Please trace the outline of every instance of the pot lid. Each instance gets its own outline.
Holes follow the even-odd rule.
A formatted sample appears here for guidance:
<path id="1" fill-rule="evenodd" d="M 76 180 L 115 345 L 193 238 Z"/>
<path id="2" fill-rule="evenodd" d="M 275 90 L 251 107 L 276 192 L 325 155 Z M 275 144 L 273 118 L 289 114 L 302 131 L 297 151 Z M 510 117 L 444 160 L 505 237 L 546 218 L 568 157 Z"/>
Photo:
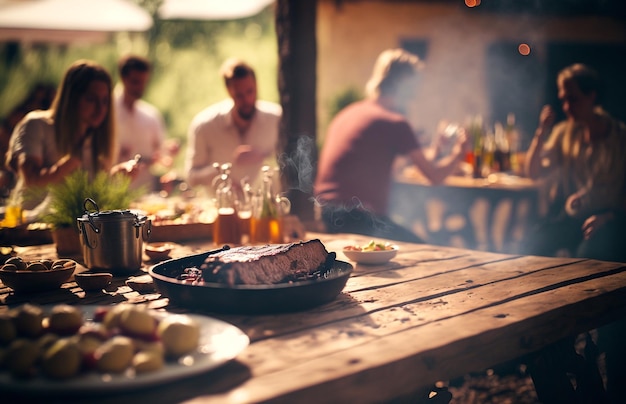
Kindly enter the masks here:
<path id="1" fill-rule="evenodd" d="M 116 221 L 135 220 L 139 218 L 138 214 L 127 209 L 125 210 L 108 210 L 86 213 L 83 216 L 84 219 L 89 217 L 93 220 L 112 221 Z"/>
<path id="2" fill-rule="evenodd" d="M 97 221 L 141 221 L 146 220 L 147 216 L 132 211 L 128 209 L 118 210 L 100 210 L 96 202 L 90 198 L 86 198 L 84 202 L 85 213 L 82 217 L 82 220 Z M 95 212 L 90 212 L 88 208 L 88 204 L 92 204 L 95 208 Z"/>

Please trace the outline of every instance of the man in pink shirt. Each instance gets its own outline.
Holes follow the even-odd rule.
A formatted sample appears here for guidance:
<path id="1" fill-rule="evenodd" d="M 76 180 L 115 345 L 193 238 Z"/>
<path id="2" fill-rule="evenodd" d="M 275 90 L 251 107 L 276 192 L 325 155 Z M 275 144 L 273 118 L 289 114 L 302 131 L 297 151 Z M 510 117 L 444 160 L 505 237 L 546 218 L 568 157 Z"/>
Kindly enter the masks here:
<path id="1" fill-rule="evenodd" d="M 450 155 L 436 161 L 429 159 L 424 153 L 417 140 L 414 132 L 405 117 L 406 108 L 415 94 L 417 77 L 421 64 L 417 56 L 400 49 L 390 49 L 381 53 L 374 67 L 373 73 L 366 87 L 367 98 L 347 106 L 331 121 L 320 156 L 314 191 L 317 201 L 321 206 L 323 219 L 328 232 L 348 232 L 404 241 L 421 242 L 420 238 L 409 230 L 393 222 L 388 216 L 388 202 L 392 176 L 392 167 L 396 157 L 405 156 L 433 183 L 439 183 L 454 170 L 462 158 L 466 137 L 464 133 L 459 136 Z"/>

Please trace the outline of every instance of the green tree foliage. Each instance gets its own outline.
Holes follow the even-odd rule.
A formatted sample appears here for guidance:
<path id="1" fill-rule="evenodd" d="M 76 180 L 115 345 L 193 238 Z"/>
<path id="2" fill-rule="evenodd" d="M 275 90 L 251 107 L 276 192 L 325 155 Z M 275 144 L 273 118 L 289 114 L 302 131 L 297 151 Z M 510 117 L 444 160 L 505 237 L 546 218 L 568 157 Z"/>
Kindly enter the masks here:
<path id="1" fill-rule="evenodd" d="M 22 101 L 34 85 L 39 82 L 58 84 L 68 66 L 75 60 L 84 58 L 94 60 L 106 67 L 117 82 L 117 59 L 124 54 L 136 53 L 146 55 L 154 62 L 154 70 L 144 98 L 156 106 L 163 113 L 169 137 L 178 139 L 182 147 L 174 166 L 183 167 L 187 129 L 194 115 L 207 106 L 226 97 L 227 93 L 219 74 L 219 66 L 228 57 L 239 57 L 249 62 L 257 71 L 257 80 L 259 84 L 259 98 L 275 101 L 279 100 L 277 80 L 278 54 L 272 6 L 253 17 L 229 21 L 165 21 L 158 18 L 157 9 L 162 0 L 134 0 L 155 17 L 153 29 L 144 34 L 133 34 L 121 33 L 113 36 L 106 44 L 66 45 L 41 44 L 33 45 L 0 43 L 0 119 L 6 116 L 11 109 Z"/>

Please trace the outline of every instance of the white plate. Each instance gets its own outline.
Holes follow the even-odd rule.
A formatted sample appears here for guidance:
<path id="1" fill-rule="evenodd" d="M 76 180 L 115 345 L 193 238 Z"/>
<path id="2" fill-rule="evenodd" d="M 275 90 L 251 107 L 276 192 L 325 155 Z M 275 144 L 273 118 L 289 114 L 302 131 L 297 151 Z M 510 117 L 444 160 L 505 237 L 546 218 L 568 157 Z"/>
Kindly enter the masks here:
<path id="1" fill-rule="evenodd" d="M 235 326 L 220 320 L 200 315 L 187 314 L 197 321 L 201 328 L 201 334 L 199 346 L 195 353 L 182 357 L 176 362 L 167 362 L 164 368 L 160 370 L 131 376 L 129 372 L 122 374 L 104 374 L 92 372 L 63 381 L 55 381 L 41 377 L 25 380 L 14 379 L 7 371 L 0 372 L 0 391 L 14 392 L 26 394 L 84 393 L 111 392 L 140 388 L 173 381 L 208 371 L 217 367 L 233 359 L 249 345 L 249 337 Z M 96 306 L 80 306 L 86 318 L 90 320 Z"/>
<path id="2" fill-rule="evenodd" d="M 398 246 L 392 245 L 393 249 L 389 250 L 373 251 L 366 251 L 350 250 L 344 249 L 342 250 L 343 254 L 351 260 L 356 262 L 360 264 L 368 264 L 370 265 L 383 264 L 395 257 L 398 251 Z"/>

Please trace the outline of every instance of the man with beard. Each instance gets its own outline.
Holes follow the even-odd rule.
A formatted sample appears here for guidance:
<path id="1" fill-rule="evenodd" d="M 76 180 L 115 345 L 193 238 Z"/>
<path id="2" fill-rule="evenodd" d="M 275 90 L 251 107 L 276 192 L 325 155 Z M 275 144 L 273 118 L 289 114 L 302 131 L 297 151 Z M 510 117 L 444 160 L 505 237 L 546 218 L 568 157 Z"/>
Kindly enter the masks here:
<path id="1" fill-rule="evenodd" d="M 240 184 L 240 180 L 247 179 L 251 184 L 257 178 L 261 168 L 268 158 L 274 157 L 278 136 L 279 123 L 282 111 L 281 107 L 277 104 L 257 99 L 257 85 L 255 72 L 249 65 L 239 59 L 227 59 L 220 69 L 230 98 L 208 107 L 196 115 L 189 126 L 188 135 L 186 167 L 188 183 L 192 186 L 201 185 L 210 185 L 217 172 L 214 163 L 232 163 L 231 175 L 234 184 Z"/>
<path id="2" fill-rule="evenodd" d="M 118 162 L 126 161 L 132 159 L 137 155 L 141 156 L 140 164 L 138 173 L 131 184 L 132 188 L 144 187 L 145 192 L 152 192 L 158 188 L 157 179 L 150 171 L 150 165 L 160 160 L 161 149 L 165 138 L 165 125 L 161 114 L 156 107 L 141 99 L 143 96 L 150 77 L 151 69 L 151 63 L 145 58 L 133 55 L 121 58 L 117 66 L 122 84 L 115 87 L 114 100 L 116 123 L 116 130 L 118 138 Z"/>

